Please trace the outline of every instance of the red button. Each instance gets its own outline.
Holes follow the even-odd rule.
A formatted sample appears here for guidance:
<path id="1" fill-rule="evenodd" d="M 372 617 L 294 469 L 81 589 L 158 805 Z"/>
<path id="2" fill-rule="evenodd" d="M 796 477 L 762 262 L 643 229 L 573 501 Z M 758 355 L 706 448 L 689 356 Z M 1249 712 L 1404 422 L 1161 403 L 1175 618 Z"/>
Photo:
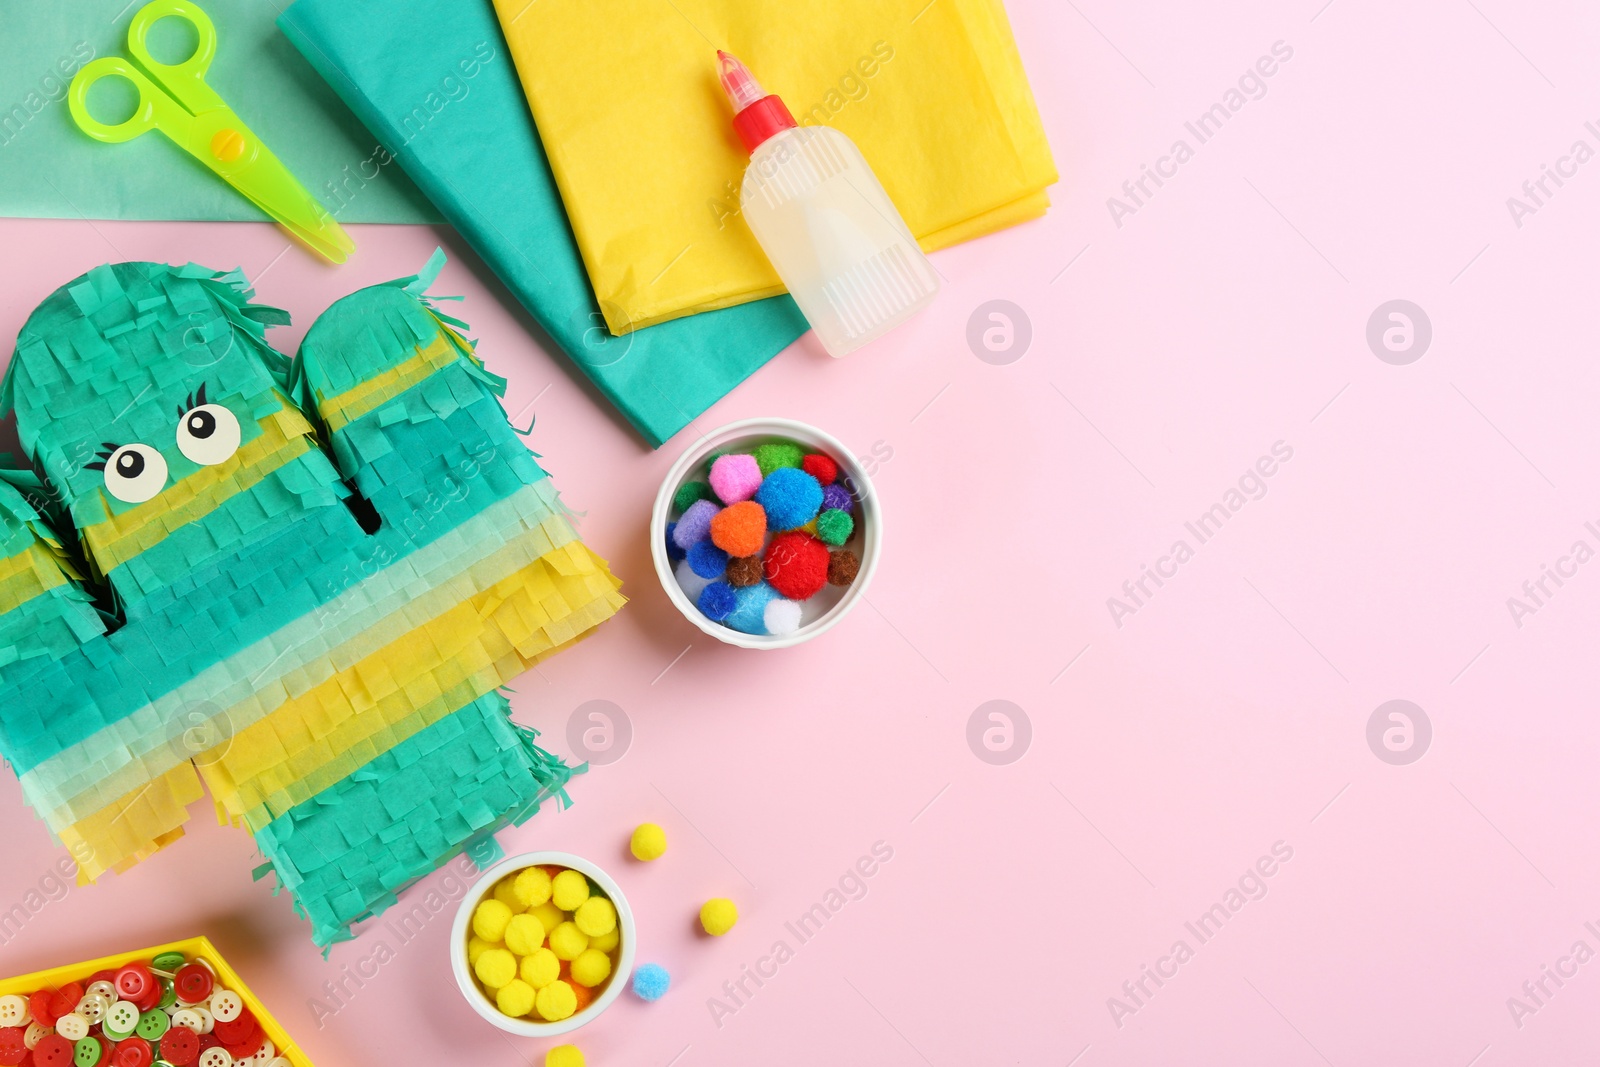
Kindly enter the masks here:
<path id="1" fill-rule="evenodd" d="M 32 994 L 30 998 L 30 1012 L 33 1020 L 46 1027 L 53 1027 L 58 1016 L 50 1010 L 52 995 L 49 991 L 42 990 Z"/>
<path id="2" fill-rule="evenodd" d="M 114 981 L 118 992 L 122 999 L 137 1002 L 145 998 L 154 983 L 153 976 L 145 964 L 136 962 L 125 966 L 117 971 Z"/>
<path id="3" fill-rule="evenodd" d="M 82 985 L 74 982 L 65 985 L 51 995 L 49 1005 L 51 1014 L 57 1019 L 73 1012 L 85 993 Z"/>
<path id="4" fill-rule="evenodd" d="M 16 1067 L 21 1064 L 28 1051 L 25 1042 L 26 1027 L 7 1027 L 0 1029 L 0 1065 L 7 1067 Z"/>
<path id="5" fill-rule="evenodd" d="M 241 1044 L 246 1043 L 259 1033 L 259 1023 L 246 1007 L 235 1019 L 227 1021 L 215 1021 L 214 1031 L 223 1044 Z"/>
<path id="6" fill-rule="evenodd" d="M 114 982 L 116 972 L 112 970 L 102 970 L 94 973 L 86 980 L 86 985 L 91 985 L 100 981 Z"/>
<path id="7" fill-rule="evenodd" d="M 160 1040 L 161 1058 L 175 1067 L 188 1067 L 197 1060 L 200 1052 L 200 1044 L 198 1036 L 185 1027 L 173 1027 Z"/>
<path id="8" fill-rule="evenodd" d="M 160 982 L 152 977 L 145 995 L 133 1002 L 139 1009 L 141 1013 L 147 1012 L 155 1008 L 161 998 L 163 991 Z"/>
<path id="9" fill-rule="evenodd" d="M 211 972 L 200 965 L 191 963 L 186 965 L 178 971 L 175 977 L 175 987 L 179 998 L 183 1003 L 193 1004 L 208 1000 L 214 988 L 214 981 Z"/>
<path id="10" fill-rule="evenodd" d="M 70 1067 L 74 1057 L 74 1044 L 58 1034 L 51 1033 L 43 1037 L 33 1050 L 33 1058 L 38 1067 Z"/>
<path id="11" fill-rule="evenodd" d="M 198 1035 L 199 1050 L 200 1054 L 213 1047 L 221 1047 L 223 1042 L 212 1032 Z"/>
<path id="12" fill-rule="evenodd" d="M 258 1030 L 254 1038 L 242 1043 L 224 1043 L 223 1047 L 234 1060 L 243 1060 L 254 1056 L 264 1045 L 264 1036 Z"/>
<path id="13" fill-rule="evenodd" d="M 113 1067 L 150 1067 L 154 1058 L 149 1042 L 140 1037 L 131 1037 L 117 1043 L 112 1055 Z"/>

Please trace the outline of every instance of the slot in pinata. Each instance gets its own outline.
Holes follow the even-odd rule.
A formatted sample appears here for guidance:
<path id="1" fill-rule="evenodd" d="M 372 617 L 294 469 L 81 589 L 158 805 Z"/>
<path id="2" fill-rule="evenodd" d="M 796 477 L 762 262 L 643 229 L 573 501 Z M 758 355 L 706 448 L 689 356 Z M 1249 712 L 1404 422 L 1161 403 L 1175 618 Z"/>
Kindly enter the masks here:
<path id="1" fill-rule="evenodd" d="M 580 542 L 548 477 L 511 429 L 498 399 L 505 384 L 485 369 L 455 321 L 423 295 L 444 262 L 438 252 L 419 276 L 361 290 L 335 303 L 313 325 L 293 362 L 265 343 L 265 326 L 288 321 L 284 312 L 254 304 L 242 273 L 134 262 L 99 267 L 50 295 L 25 323 L 2 392 L 34 471 L 5 473 L 0 491 L 0 750 L 18 772 L 26 799 L 79 861 L 80 882 L 129 866 L 177 838 L 204 781 L 223 820 L 249 829 L 281 886 L 292 893 L 319 946 L 348 937 L 350 924 L 386 908 L 402 888 L 563 792 L 573 770 L 535 744 L 533 731 L 513 724 L 501 687 L 542 657 L 584 636 L 624 603 L 607 565 Z"/>

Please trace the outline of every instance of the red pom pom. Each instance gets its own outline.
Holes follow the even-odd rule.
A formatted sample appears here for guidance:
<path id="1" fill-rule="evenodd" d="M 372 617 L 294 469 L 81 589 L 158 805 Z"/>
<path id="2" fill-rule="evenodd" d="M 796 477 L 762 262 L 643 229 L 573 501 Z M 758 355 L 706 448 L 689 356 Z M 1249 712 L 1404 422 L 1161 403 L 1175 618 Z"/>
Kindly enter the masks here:
<path id="1" fill-rule="evenodd" d="M 764 559 L 764 569 L 767 580 L 781 595 L 792 600 L 804 600 L 818 592 L 827 581 L 829 554 L 825 545 L 813 536 L 800 531 L 789 531 L 776 536 L 768 547 Z"/>
<path id="2" fill-rule="evenodd" d="M 809 454 L 802 458 L 801 469 L 810 474 L 824 487 L 834 483 L 838 473 L 838 464 L 828 456 L 820 454 Z"/>

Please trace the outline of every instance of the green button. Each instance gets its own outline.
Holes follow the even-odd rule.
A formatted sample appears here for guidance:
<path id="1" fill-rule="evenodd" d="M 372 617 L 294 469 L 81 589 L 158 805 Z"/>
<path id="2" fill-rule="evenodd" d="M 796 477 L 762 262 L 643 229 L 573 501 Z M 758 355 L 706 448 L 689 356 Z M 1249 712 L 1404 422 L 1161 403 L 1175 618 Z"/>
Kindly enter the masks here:
<path id="1" fill-rule="evenodd" d="M 169 1030 L 171 1023 L 170 1019 L 165 1012 L 158 1009 L 154 1009 L 142 1014 L 136 1028 L 136 1033 L 141 1037 L 153 1042 L 158 1040 Z"/>
<path id="2" fill-rule="evenodd" d="M 157 1007 L 163 1009 L 172 1008 L 177 1002 L 177 996 L 174 983 L 171 979 L 160 979 L 163 991 L 162 995 L 158 1002 Z"/>
<path id="3" fill-rule="evenodd" d="M 99 1041 L 93 1037 L 84 1037 L 76 1042 L 74 1048 L 74 1061 L 75 1067 L 95 1067 L 101 1060 L 103 1051 Z"/>
<path id="4" fill-rule="evenodd" d="M 174 973 L 186 963 L 188 959 L 180 952 L 169 952 L 158 955 L 152 960 L 150 965 L 152 969 Z"/>

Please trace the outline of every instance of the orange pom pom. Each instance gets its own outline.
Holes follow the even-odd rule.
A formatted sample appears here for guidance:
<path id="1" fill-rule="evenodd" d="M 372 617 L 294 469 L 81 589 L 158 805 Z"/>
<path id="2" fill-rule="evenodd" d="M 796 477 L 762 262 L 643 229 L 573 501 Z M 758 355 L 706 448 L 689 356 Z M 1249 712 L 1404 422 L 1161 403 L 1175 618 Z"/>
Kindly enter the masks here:
<path id="1" fill-rule="evenodd" d="M 747 557 L 759 553 L 763 547 L 766 531 L 766 515 L 764 509 L 753 501 L 743 501 L 723 509 L 711 518 L 710 533 L 712 543 L 733 557 Z"/>

